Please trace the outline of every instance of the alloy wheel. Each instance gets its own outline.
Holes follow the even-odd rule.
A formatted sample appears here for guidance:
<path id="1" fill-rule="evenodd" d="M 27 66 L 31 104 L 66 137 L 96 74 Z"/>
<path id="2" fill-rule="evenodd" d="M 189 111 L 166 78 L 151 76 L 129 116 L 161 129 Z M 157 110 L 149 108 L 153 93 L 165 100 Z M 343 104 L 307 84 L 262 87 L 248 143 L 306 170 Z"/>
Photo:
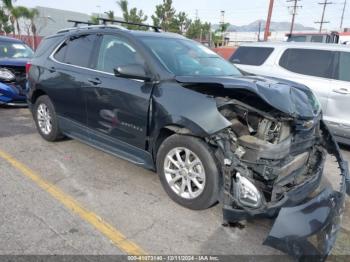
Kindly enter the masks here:
<path id="1" fill-rule="evenodd" d="M 198 197 L 203 191 L 205 186 L 206 178 L 204 167 L 201 161 L 197 155 L 193 152 L 187 148 L 181 147 L 176 147 L 169 152 L 166 156 L 164 163 L 164 172 L 166 180 L 171 189 L 179 196 L 186 199 L 193 199 Z"/>
<path id="2" fill-rule="evenodd" d="M 52 129 L 51 114 L 46 104 L 40 104 L 37 109 L 37 118 L 38 124 L 40 129 L 43 134 L 48 135 L 51 133 Z"/>

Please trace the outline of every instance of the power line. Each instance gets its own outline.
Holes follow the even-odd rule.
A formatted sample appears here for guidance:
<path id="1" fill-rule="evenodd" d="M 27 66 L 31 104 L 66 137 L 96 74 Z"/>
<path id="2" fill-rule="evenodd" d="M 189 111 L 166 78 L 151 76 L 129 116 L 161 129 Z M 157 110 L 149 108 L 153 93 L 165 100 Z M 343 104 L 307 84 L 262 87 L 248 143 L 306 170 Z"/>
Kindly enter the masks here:
<path id="1" fill-rule="evenodd" d="M 303 7 L 300 5 L 298 5 L 298 2 L 302 0 L 287 0 L 288 4 L 289 2 L 293 2 L 293 6 L 288 6 L 289 9 L 292 9 L 292 20 L 290 30 L 290 34 L 294 33 L 293 32 L 295 20 L 295 17 L 297 13 L 297 9 Z"/>
<path id="2" fill-rule="evenodd" d="M 344 16 L 347 3 L 347 1 L 345 0 L 344 3 L 342 13 L 340 27 L 340 31 L 342 31 L 343 27 Z"/>
<path id="3" fill-rule="evenodd" d="M 329 21 L 324 21 L 325 12 L 327 5 L 333 4 L 333 2 L 328 2 L 328 0 L 324 0 L 324 2 L 320 3 L 317 4 L 322 5 L 323 5 L 323 9 L 321 19 L 320 21 L 317 21 L 314 23 L 319 24 L 320 24 L 319 32 L 322 32 L 323 24 L 330 23 Z"/>

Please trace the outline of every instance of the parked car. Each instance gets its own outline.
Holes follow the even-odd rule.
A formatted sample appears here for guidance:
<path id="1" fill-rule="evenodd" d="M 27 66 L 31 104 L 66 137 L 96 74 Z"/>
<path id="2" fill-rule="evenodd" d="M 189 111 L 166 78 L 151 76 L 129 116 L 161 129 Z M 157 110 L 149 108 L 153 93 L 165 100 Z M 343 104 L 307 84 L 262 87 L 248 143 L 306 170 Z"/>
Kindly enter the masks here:
<path id="1" fill-rule="evenodd" d="M 162 184 L 169 197 L 184 207 L 196 210 L 208 208 L 219 201 L 223 204 L 224 222 L 234 222 L 253 217 L 279 215 L 265 243 L 297 257 L 309 254 L 318 254 L 323 258 L 329 253 L 339 227 L 346 189 L 349 195 L 350 187 L 348 168 L 342 157 L 338 147 L 321 118 L 321 109 L 317 99 L 306 86 L 279 79 L 245 76 L 235 67 L 201 44 L 176 34 L 125 30 L 115 26 L 99 25 L 63 30 L 53 36 L 44 39 L 32 60 L 29 72 L 29 84 L 28 103 L 34 118 L 39 134 L 48 141 L 56 141 L 64 135 L 76 139 L 158 173 Z M 327 151 L 335 156 L 339 164 L 341 184 L 336 189 L 328 185 L 318 195 L 315 191 L 327 177 L 323 176 L 323 168 Z M 307 241 L 307 237 L 316 235 L 321 242 L 319 246 Z M 317 196 L 308 198 L 313 191 Z"/>
<path id="2" fill-rule="evenodd" d="M 14 106 L 15 105 L 21 105 L 21 106 L 26 104 L 26 64 L 30 58 L 31 59 L 34 54 L 30 47 L 20 40 L 8 37 L 0 36 L 0 105 L 3 104 Z"/>
<path id="3" fill-rule="evenodd" d="M 254 43 L 241 45 L 229 60 L 237 66 L 237 67 L 249 73 L 266 76 L 283 78 L 303 84 L 311 88 L 318 98 L 322 106 L 323 112 L 323 118 L 335 136 L 337 141 L 346 144 L 350 144 L 350 47 L 333 44 L 303 43 Z"/>

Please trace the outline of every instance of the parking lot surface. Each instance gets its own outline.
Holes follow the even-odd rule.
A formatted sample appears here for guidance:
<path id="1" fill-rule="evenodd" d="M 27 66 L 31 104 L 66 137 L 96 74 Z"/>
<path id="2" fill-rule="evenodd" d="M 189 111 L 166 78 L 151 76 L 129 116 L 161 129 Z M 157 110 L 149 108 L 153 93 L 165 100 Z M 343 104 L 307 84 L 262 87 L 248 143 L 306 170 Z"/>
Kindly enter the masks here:
<path id="1" fill-rule="evenodd" d="M 273 221 L 268 219 L 262 219 L 246 222 L 244 228 L 223 227 L 221 207 L 217 205 L 205 211 L 191 211 L 172 202 L 163 190 L 156 174 L 78 142 L 70 139 L 54 143 L 45 142 L 37 133 L 31 116 L 28 109 L 0 108 L 0 150 L 13 158 L 12 163 L 0 156 L 0 254 L 126 254 L 130 248 L 124 243 L 131 243 L 150 254 L 187 254 L 264 255 L 281 254 L 277 251 L 261 244 L 268 233 Z M 348 198 L 341 231 L 332 254 L 350 254 L 350 207 Z M 84 208 L 82 215 L 76 209 L 77 205 L 69 206 L 64 201 L 65 196 L 71 198 Z M 338 173 L 334 163 L 328 160 L 326 174 L 330 176 Z M 346 160 L 350 162 L 350 147 L 341 147 Z M 41 179 L 36 181 L 24 172 L 33 172 Z M 110 234 L 102 228 L 107 222 L 113 229 Z M 61 192 L 56 198 L 52 191 L 55 187 Z M 122 234 L 125 238 L 117 242 L 113 238 Z M 99 222 L 91 222 L 91 215 L 99 218 Z M 48 181 L 44 185 L 39 181 Z"/>

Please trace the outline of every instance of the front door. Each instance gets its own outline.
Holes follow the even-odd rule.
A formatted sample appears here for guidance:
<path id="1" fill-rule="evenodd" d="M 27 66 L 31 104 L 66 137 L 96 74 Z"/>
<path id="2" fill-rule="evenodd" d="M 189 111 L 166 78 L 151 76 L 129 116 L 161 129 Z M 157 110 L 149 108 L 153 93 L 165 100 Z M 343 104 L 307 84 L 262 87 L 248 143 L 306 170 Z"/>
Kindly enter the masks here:
<path id="1" fill-rule="evenodd" d="M 125 39 L 116 35 L 102 35 L 101 38 L 99 52 L 95 67 L 94 79 L 92 79 L 94 86 L 86 89 L 86 95 L 88 118 L 88 126 L 93 132 L 93 140 L 98 143 L 102 143 L 102 146 L 107 146 L 118 155 L 123 154 L 131 154 L 127 158 L 132 155 L 138 155 L 143 154 L 140 150 L 146 150 L 147 136 L 148 118 L 152 88 L 152 84 L 144 81 L 133 79 L 129 79 L 115 76 L 114 69 L 121 65 L 138 64 L 145 66 L 145 61 L 135 47 L 134 47 Z"/>

